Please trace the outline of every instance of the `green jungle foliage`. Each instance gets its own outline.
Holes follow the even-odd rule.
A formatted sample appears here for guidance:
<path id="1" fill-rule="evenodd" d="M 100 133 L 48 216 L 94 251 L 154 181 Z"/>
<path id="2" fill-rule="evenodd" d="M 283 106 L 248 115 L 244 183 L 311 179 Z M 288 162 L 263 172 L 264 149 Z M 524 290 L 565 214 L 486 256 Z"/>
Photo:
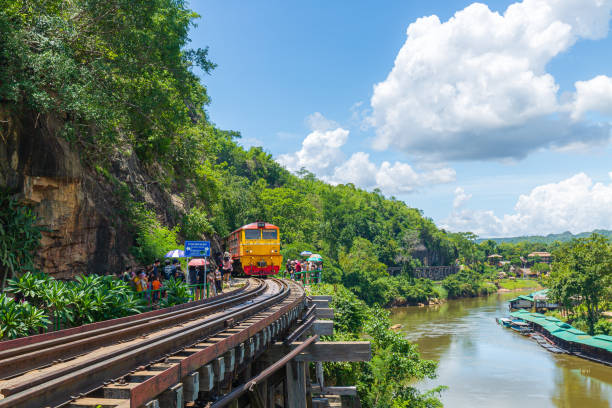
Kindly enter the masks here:
<path id="1" fill-rule="evenodd" d="M 33 274 L 28 272 L 17 278 L 9 280 L 7 291 L 13 294 L 14 298 L 10 298 L 4 294 L 0 295 L 0 338 L 14 338 L 37 333 L 38 329 L 46 328 L 52 321 L 56 329 L 76 326 L 138 313 L 144 310 L 145 302 L 127 284 L 110 276 L 77 276 L 74 281 L 59 281 L 45 274 Z"/>
<path id="2" fill-rule="evenodd" d="M 397 408 L 401 407 L 430 408 L 443 406 L 437 397 L 445 387 L 439 387 L 424 393 L 411 386 L 412 381 L 436 377 L 436 362 L 420 358 L 417 346 L 407 341 L 401 333 L 396 333 L 389 328 L 390 324 L 389 313 L 380 307 L 368 307 L 349 290 L 341 285 L 322 284 L 312 288 L 312 295 L 333 295 L 330 307 L 334 309 L 334 333 L 327 341 L 347 341 L 363 339 L 370 340 L 372 347 L 372 361 L 353 363 L 348 362 L 332 363 L 324 363 L 325 378 L 333 385 L 356 384 L 363 407 Z"/>
<path id="3" fill-rule="evenodd" d="M 493 293 L 497 291 L 497 288 L 492 284 L 485 282 L 482 275 L 466 267 L 457 273 L 446 277 L 442 282 L 442 287 L 446 290 L 448 298 L 474 297 Z"/>
<path id="4" fill-rule="evenodd" d="M 178 226 L 171 229 L 164 226 L 156 219 L 153 211 L 147 209 L 138 203 L 133 203 L 131 211 L 133 215 L 132 222 L 136 230 L 136 243 L 131 249 L 133 254 L 137 260 L 144 264 L 161 257 L 168 252 L 172 250 L 180 247 L 178 240 L 179 227 Z"/>
<path id="5" fill-rule="evenodd" d="M 603 236 L 594 234 L 589 237 L 576 239 L 564 244 L 552 254 L 554 259 L 551 272 L 545 282 L 546 286 L 550 288 L 549 296 L 561 305 L 563 310 L 573 324 L 586 329 L 589 334 L 596 334 L 596 330 L 601 333 L 608 333 L 610 328 L 609 322 L 603 321 L 601 313 L 612 306 L 612 244 Z"/>

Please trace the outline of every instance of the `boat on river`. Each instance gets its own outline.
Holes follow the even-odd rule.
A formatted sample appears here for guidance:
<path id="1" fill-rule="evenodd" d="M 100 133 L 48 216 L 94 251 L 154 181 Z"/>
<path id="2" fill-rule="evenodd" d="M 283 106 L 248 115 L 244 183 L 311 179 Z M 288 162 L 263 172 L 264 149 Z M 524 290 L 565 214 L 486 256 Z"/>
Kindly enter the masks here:
<path id="1" fill-rule="evenodd" d="M 565 350 L 559 347 L 542 335 L 537 333 L 533 333 L 530 337 L 536 341 L 537 343 L 548 351 L 557 354 L 568 354 L 568 351 Z"/>
<path id="2" fill-rule="evenodd" d="M 510 327 L 512 320 L 508 318 L 503 317 L 501 318 L 496 318 L 496 322 L 500 325 L 504 327 Z"/>
<path id="3" fill-rule="evenodd" d="M 529 323 L 523 321 L 519 321 L 513 320 L 510 325 L 510 328 L 524 335 L 527 335 L 533 332 L 533 331 L 530 327 Z"/>

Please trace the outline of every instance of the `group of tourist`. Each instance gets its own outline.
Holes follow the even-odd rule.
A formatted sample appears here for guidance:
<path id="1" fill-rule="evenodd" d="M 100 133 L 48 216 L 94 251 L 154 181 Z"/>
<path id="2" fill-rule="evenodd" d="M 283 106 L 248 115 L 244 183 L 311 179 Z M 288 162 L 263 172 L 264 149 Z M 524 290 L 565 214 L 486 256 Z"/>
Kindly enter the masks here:
<path id="1" fill-rule="evenodd" d="M 310 272 L 305 274 L 305 283 L 310 283 L 310 278 L 320 278 L 320 274 L 322 270 L 322 262 L 302 261 L 296 259 L 294 260 L 287 260 L 286 266 L 286 270 L 292 280 L 296 280 L 296 274 L 299 275 L 304 272 Z M 311 272 L 317 272 L 315 273 L 309 273 Z M 297 277 L 300 279 L 300 276 Z"/>
<path id="2" fill-rule="evenodd" d="M 173 279 L 185 282 L 185 276 L 181 266 L 177 259 L 172 261 L 167 259 L 162 267 L 160 260 L 156 259 L 153 263 L 139 269 L 135 269 L 131 266 L 127 266 L 122 273 L 117 273 L 117 277 L 128 284 L 137 292 L 145 292 L 144 297 L 148 299 L 150 297 L 153 302 L 157 302 L 160 298 L 165 296 L 164 286 L 164 282 Z"/>
<path id="3" fill-rule="evenodd" d="M 166 295 L 164 282 L 174 279 L 179 281 L 188 283 L 194 300 L 206 299 L 206 284 L 208 284 L 209 296 L 214 296 L 223 292 L 223 282 L 228 286 L 232 285 L 231 275 L 233 270 L 233 261 L 229 253 L 225 251 L 224 255 L 220 253 L 215 254 L 212 265 L 209 260 L 205 260 L 201 266 L 188 266 L 188 272 L 186 276 L 179 261 L 175 259 L 166 259 L 163 266 L 158 258 L 152 264 L 139 268 L 127 266 L 123 272 L 118 272 L 117 277 L 131 286 L 134 291 L 143 293 L 144 299 L 150 299 L 154 304 Z"/>

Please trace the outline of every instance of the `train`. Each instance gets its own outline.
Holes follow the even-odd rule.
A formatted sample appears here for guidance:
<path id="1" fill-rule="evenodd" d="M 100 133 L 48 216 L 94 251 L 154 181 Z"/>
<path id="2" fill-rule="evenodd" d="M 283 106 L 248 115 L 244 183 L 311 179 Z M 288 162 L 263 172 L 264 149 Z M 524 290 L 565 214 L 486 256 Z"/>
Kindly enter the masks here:
<path id="1" fill-rule="evenodd" d="M 279 228 L 272 224 L 266 222 L 258 221 L 241 227 L 232 232 L 226 239 L 226 245 L 234 263 L 234 271 L 239 275 L 243 274 L 251 276 L 262 276 L 275 275 L 279 273 L 282 260 L 282 256 L 280 252 L 280 235 Z"/>

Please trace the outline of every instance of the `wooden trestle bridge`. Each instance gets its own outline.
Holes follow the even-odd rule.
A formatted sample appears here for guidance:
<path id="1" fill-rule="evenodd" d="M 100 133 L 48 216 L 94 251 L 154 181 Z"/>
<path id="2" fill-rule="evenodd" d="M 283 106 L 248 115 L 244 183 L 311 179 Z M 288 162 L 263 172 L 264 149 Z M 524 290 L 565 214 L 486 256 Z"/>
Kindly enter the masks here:
<path id="1" fill-rule="evenodd" d="M 332 399 L 338 400 L 338 395 L 351 395 L 356 399 L 355 387 L 324 387 L 322 361 L 367 361 L 371 355 L 369 342 L 322 342 L 318 336 L 332 334 L 333 313 L 328 307 L 329 297 L 307 297 L 301 285 L 292 281 L 275 279 L 249 279 L 244 287 L 216 297 L 137 315 L 0 343 L 0 408 L 43 407 L 103 408 L 233 407 L 269 408 L 278 407 L 299 408 L 333 406 Z M 311 380 L 309 366 L 312 362 L 315 375 Z"/>

